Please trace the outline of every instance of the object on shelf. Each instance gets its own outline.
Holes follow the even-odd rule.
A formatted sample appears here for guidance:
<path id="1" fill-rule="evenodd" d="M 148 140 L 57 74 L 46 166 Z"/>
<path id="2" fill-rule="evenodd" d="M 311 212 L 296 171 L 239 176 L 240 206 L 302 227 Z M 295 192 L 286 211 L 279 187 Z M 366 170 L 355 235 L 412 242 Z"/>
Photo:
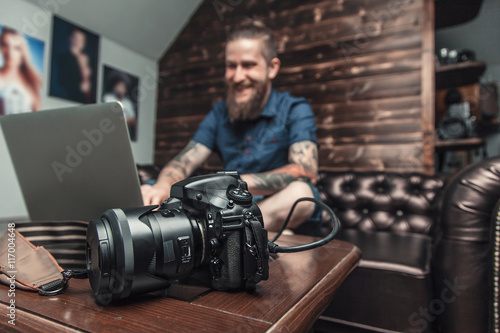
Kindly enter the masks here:
<path id="1" fill-rule="evenodd" d="M 470 61 L 475 61 L 476 57 L 475 52 L 469 49 L 461 49 L 459 50 L 455 49 L 441 48 L 438 53 L 437 57 L 440 65 L 444 65 L 460 63 Z"/>

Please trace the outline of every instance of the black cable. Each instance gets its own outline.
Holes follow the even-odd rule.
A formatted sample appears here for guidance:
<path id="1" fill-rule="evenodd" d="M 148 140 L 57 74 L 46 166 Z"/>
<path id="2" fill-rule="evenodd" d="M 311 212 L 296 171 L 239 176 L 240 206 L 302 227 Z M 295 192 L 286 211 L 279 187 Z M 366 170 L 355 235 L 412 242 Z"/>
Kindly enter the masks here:
<path id="1" fill-rule="evenodd" d="M 322 202 L 317 200 L 313 198 L 299 198 L 294 204 L 291 209 L 289 214 L 282 227 L 278 233 L 273 239 L 269 241 L 268 246 L 270 253 L 282 253 L 299 252 L 312 249 L 324 245 L 332 240 L 338 232 L 340 225 L 337 217 L 331 208 Z M 274 243 L 278 238 L 286 227 L 295 208 L 297 204 L 302 201 L 311 201 L 320 206 L 328 212 L 332 219 L 333 225 L 332 231 L 325 237 L 312 243 L 289 247 L 282 247 Z"/>
<path id="2" fill-rule="evenodd" d="M 278 232 L 273 239 L 270 240 L 270 242 L 274 242 L 275 241 L 280 237 L 282 233 L 286 228 L 292 215 L 294 210 L 296 206 L 299 202 L 308 200 L 307 200 L 312 198 L 299 198 L 299 199 L 295 201 L 295 202 L 292 206 L 288 215 L 283 224 L 281 228 Z M 316 203 L 319 201 L 315 200 L 314 202 Z"/>

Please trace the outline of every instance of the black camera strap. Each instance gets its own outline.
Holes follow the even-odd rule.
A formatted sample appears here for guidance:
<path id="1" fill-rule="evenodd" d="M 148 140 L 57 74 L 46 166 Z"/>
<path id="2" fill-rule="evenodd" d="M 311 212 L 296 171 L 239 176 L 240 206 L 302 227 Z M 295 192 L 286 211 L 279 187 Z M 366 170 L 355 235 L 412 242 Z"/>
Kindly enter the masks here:
<path id="1" fill-rule="evenodd" d="M 257 261 L 257 271 L 254 277 L 255 284 L 263 279 L 267 279 L 267 277 L 263 276 L 265 272 L 269 271 L 264 267 L 268 265 L 268 253 L 262 253 L 263 251 L 267 252 L 267 237 L 263 236 L 268 234 L 263 231 L 263 227 L 259 220 L 254 219 L 250 219 L 247 224 L 252 233 L 255 244 L 255 253 Z"/>

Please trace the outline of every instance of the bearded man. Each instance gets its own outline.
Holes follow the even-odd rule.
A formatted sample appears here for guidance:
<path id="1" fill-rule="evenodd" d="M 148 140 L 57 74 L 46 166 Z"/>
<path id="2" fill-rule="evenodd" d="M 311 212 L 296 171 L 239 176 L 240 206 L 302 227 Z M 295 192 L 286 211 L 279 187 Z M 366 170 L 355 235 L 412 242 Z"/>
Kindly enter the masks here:
<path id="1" fill-rule="evenodd" d="M 141 189 L 145 205 L 160 204 L 169 197 L 171 185 L 189 176 L 206 161 L 213 151 L 221 156 L 225 170 L 239 171 L 242 180 L 246 182 L 249 190 L 262 213 L 265 227 L 272 232 L 280 229 L 295 201 L 302 197 L 319 197 L 315 184 L 318 166 L 316 128 L 312 109 L 305 99 L 293 97 L 287 92 L 278 92 L 272 88 L 272 80 L 277 76 L 280 66 L 276 48 L 271 31 L 259 22 L 251 21 L 238 26 L 228 35 L 225 52 L 225 79 L 227 87 L 227 100 L 217 103 L 200 125 L 197 132 L 186 148 L 164 167 L 154 185 L 143 185 Z M 312 202 L 306 201 L 299 203 L 287 226 L 297 233 L 315 235 L 319 233 L 320 227 L 321 209 Z"/>

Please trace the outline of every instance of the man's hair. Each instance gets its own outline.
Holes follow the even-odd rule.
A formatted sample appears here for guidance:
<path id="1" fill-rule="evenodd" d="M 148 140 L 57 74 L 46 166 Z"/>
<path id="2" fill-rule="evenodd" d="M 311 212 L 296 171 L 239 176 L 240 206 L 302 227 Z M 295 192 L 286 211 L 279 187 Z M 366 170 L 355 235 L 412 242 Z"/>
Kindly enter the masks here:
<path id="1" fill-rule="evenodd" d="M 273 35 L 271 30 L 264 25 L 261 21 L 257 21 L 249 19 L 242 22 L 242 23 L 232 28 L 227 37 L 226 43 L 233 41 L 244 38 L 249 39 L 258 39 L 262 40 L 263 44 L 263 48 L 262 52 L 264 57 L 269 64 L 273 58 L 277 57 L 277 49 Z"/>

